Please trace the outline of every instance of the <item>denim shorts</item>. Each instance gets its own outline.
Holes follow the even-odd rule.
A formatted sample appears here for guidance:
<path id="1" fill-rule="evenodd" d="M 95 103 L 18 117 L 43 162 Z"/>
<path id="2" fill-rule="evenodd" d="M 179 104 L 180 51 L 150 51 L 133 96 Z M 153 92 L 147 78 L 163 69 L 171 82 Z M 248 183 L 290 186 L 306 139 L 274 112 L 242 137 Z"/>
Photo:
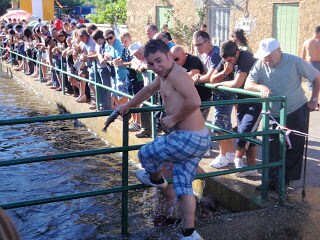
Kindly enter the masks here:
<path id="1" fill-rule="evenodd" d="M 218 106 L 215 106 L 215 109 L 214 118 L 212 122 L 212 124 L 218 127 L 223 129 L 230 130 L 232 129 L 231 117 L 231 113 L 233 108 L 233 105 L 222 105 Z M 235 95 L 228 95 L 228 97 L 223 97 L 215 95 L 213 99 L 214 101 L 225 100 L 230 100 L 235 99 Z M 218 131 L 214 130 L 215 133 L 221 133 Z"/>
<path id="2" fill-rule="evenodd" d="M 259 116 L 262 108 L 262 104 L 256 104 L 250 103 L 252 104 L 239 104 L 238 107 L 237 112 L 238 132 L 240 133 L 249 132 L 253 132 L 257 130 L 259 125 L 259 120 L 260 122 Z M 247 143 L 247 141 L 243 139 L 237 139 L 237 146 L 240 148 L 245 148 Z M 254 144 L 250 143 L 250 146 L 255 146 Z"/>
<path id="3" fill-rule="evenodd" d="M 180 195 L 193 195 L 192 182 L 197 171 L 198 164 L 204 154 L 209 148 L 211 141 L 207 128 L 200 131 L 174 131 L 165 136 L 157 137 L 154 141 L 143 146 L 139 151 L 138 156 L 143 168 L 149 173 L 158 173 L 166 162 L 173 162 L 173 180 L 174 190 L 178 198 Z"/>

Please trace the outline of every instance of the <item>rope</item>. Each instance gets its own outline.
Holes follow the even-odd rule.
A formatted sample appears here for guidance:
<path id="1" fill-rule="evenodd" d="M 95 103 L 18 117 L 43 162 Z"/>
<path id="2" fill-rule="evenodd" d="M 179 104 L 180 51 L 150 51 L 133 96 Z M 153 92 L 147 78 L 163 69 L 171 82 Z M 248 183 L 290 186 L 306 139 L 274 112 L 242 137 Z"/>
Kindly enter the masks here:
<path id="1" fill-rule="evenodd" d="M 294 130 L 284 126 L 281 126 L 275 118 L 271 115 L 269 109 L 267 112 L 263 111 L 262 110 L 262 114 L 268 114 L 272 121 L 272 124 L 276 124 L 277 125 L 276 129 L 279 129 L 284 131 L 285 133 L 286 140 L 290 150 L 292 148 L 291 142 L 289 136 L 291 133 L 295 135 L 307 138 L 311 138 L 320 139 L 320 137 L 316 136 L 301 132 L 301 131 Z"/>

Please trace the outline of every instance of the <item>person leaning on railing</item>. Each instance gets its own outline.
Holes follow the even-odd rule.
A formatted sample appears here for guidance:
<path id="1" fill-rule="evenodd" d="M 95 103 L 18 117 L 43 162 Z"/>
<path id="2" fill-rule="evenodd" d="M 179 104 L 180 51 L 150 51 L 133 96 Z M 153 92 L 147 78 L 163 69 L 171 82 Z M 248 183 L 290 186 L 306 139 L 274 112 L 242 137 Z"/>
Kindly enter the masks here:
<path id="1" fill-rule="evenodd" d="M 105 40 L 103 31 L 97 29 L 92 32 L 92 37 L 96 44 L 96 46 L 95 51 L 97 55 L 96 56 L 97 69 L 96 76 L 97 82 L 106 86 L 111 87 L 111 69 L 107 62 L 107 61 L 104 57 L 104 53 L 106 42 Z M 97 87 L 98 94 L 99 98 L 97 101 L 100 105 L 99 107 L 98 105 L 99 110 L 110 110 L 111 108 L 112 103 L 111 96 L 111 92 L 108 90 L 104 89 L 100 87 Z"/>
<path id="2" fill-rule="evenodd" d="M 247 78 L 245 85 L 245 89 L 261 92 L 261 97 L 278 96 L 284 96 L 287 98 L 286 119 L 285 127 L 294 130 L 306 133 L 308 128 L 308 117 L 309 111 L 317 110 L 318 106 L 318 98 L 320 86 L 320 72 L 301 58 L 293 55 L 282 52 L 278 41 L 273 38 L 268 38 L 261 41 L 257 52 L 253 57 L 259 59 L 252 68 Z M 291 133 L 288 136 L 290 140 L 291 146 L 286 149 L 285 160 L 285 179 L 287 188 L 291 180 L 299 180 L 301 177 L 302 164 L 304 150 L 305 138 Z M 279 135 L 271 135 L 269 150 L 270 162 L 274 162 L 279 161 L 280 157 L 279 144 Z M 269 189 L 278 189 L 279 178 L 278 167 L 269 169 Z M 310 101 L 306 97 L 302 85 L 301 78 L 306 78 L 313 84 L 312 95 Z M 270 114 L 279 122 L 281 103 L 277 102 L 270 105 Z M 277 124 L 273 124 L 274 128 L 278 127 Z"/>
<path id="3" fill-rule="evenodd" d="M 215 86 L 223 86 L 233 88 L 243 88 L 249 72 L 256 60 L 250 52 L 239 50 L 237 43 L 231 40 L 223 42 L 220 46 L 220 55 L 222 59 L 216 70 L 209 80 Z M 247 103 L 245 104 L 239 104 L 237 111 L 237 116 L 238 132 L 240 133 L 257 131 L 260 119 L 260 115 L 262 107 L 261 103 Z M 223 165 L 228 165 L 230 163 L 234 163 L 236 168 L 241 168 L 247 165 L 251 166 L 256 164 L 256 145 L 248 142 L 242 139 L 237 139 L 236 144 L 236 150 L 235 157 L 229 162 L 226 158 Z M 237 173 L 237 176 L 242 177 L 253 176 L 259 176 L 257 170 L 244 171 L 246 172 Z M 237 99 L 251 98 L 251 97 L 243 94 L 237 94 Z M 244 155 L 246 155 L 247 160 L 245 164 L 243 159 Z"/>

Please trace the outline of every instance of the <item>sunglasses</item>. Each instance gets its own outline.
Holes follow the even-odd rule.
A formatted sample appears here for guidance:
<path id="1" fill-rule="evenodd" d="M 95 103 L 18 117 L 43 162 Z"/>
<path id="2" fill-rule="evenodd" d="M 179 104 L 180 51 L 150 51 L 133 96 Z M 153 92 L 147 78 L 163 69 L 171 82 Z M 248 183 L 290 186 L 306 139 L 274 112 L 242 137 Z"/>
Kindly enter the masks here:
<path id="1" fill-rule="evenodd" d="M 113 36 L 106 38 L 106 41 L 109 41 L 113 39 Z"/>
<path id="2" fill-rule="evenodd" d="M 177 62 L 181 59 L 178 57 L 173 59 L 175 60 L 173 61 Z"/>
<path id="3" fill-rule="evenodd" d="M 195 47 L 201 47 L 205 42 L 206 44 L 207 40 L 203 41 L 202 43 L 194 44 Z"/>
<path id="4" fill-rule="evenodd" d="M 64 37 L 64 35 L 60 35 L 57 37 Z"/>

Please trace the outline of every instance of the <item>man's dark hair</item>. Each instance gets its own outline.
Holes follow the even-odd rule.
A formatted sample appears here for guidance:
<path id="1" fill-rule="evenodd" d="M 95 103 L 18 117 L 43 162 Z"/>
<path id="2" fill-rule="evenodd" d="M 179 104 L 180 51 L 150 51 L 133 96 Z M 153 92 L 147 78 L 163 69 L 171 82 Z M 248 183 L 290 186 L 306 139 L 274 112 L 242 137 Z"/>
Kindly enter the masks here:
<path id="1" fill-rule="evenodd" d="M 315 33 L 320 33 L 320 25 L 319 25 L 315 27 Z"/>
<path id="2" fill-rule="evenodd" d="M 80 29 L 78 30 L 79 32 L 78 33 L 79 37 L 82 36 L 88 36 L 89 38 L 89 35 L 85 28 Z"/>
<path id="3" fill-rule="evenodd" d="M 199 37 L 201 37 L 205 40 L 209 40 L 210 42 L 210 37 L 208 33 L 204 31 L 196 31 L 193 36 L 194 40 L 195 39 Z"/>
<path id="4" fill-rule="evenodd" d="M 148 26 L 154 31 L 158 32 L 158 27 L 156 25 L 152 24 Z"/>
<path id="5" fill-rule="evenodd" d="M 32 34 L 33 34 L 31 30 L 27 28 L 26 28 L 23 33 L 24 36 L 28 38 L 32 38 Z"/>
<path id="6" fill-rule="evenodd" d="M 103 31 L 96 29 L 92 34 L 92 38 L 96 41 L 99 39 L 104 39 Z"/>
<path id="7" fill-rule="evenodd" d="M 163 23 L 163 28 L 168 27 L 168 24 L 166 22 L 164 25 Z"/>
<path id="8" fill-rule="evenodd" d="M 236 56 L 236 54 L 239 50 L 237 43 L 231 40 L 223 41 L 220 47 L 220 56 L 221 58 L 234 57 Z"/>
<path id="9" fill-rule="evenodd" d="M 113 34 L 111 35 L 115 36 L 115 32 L 113 30 L 109 29 L 107 29 L 104 34 L 106 36 L 110 34 Z"/>
<path id="10" fill-rule="evenodd" d="M 92 23 L 86 26 L 86 28 L 87 31 L 90 30 L 94 31 L 95 29 L 96 31 L 97 27 L 95 24 Z"/>
<path id="11" fill-rule="evenodd" d="M 169 54 L 168 53 L 170 50 L 167 44 L 160 40 L 156 40 L 153 39 L 149 40 L 145 46 L 144 57 L 148 57 L 151 54 L 153 54 L 159 51 L 160 52 L 165 54 Z"/>

